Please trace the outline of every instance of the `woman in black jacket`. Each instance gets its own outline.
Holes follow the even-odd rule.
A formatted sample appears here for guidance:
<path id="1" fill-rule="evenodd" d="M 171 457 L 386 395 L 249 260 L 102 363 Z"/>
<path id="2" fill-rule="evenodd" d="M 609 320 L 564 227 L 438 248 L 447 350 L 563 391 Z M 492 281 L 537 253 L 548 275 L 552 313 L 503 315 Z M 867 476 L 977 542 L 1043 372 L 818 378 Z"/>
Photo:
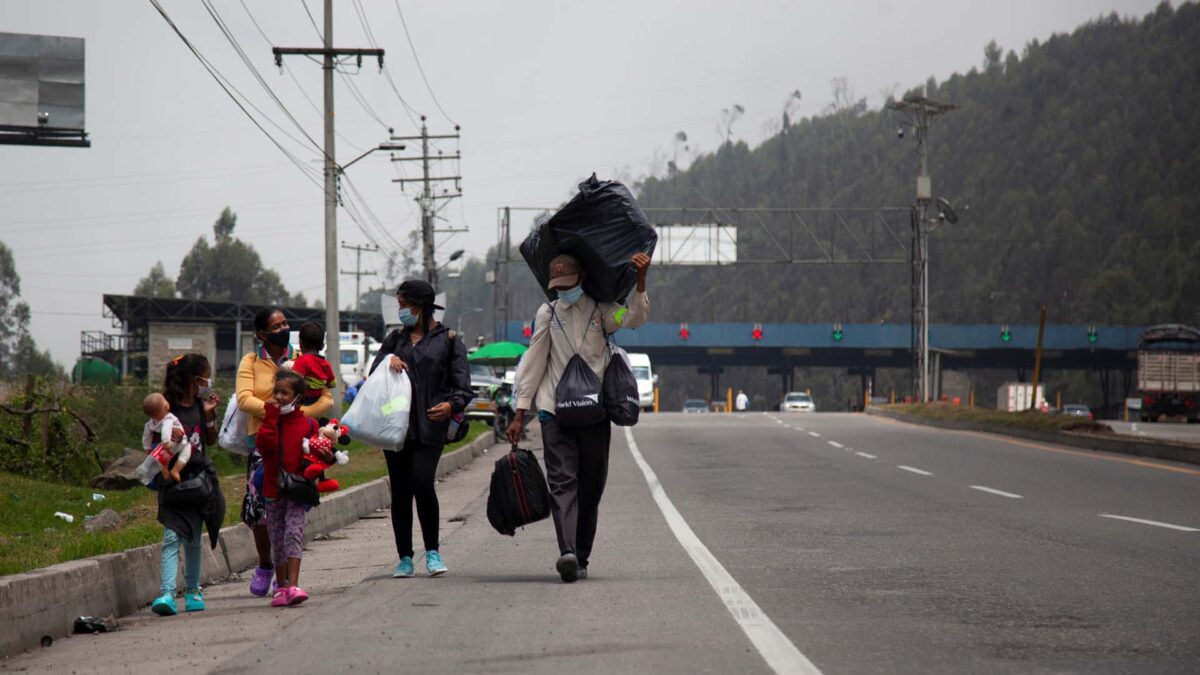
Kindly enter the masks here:
<path id="1" fill-rule="evenodd" d="M 372 373 L 387 357 L 392 370 L 407 371 L 413 390 L 408 435 L 402 448 L 385 450 L 392 497 L 391 510 L 395 541 L 400 560 L 394 571 L 393 577 L 410 577 L 414 575 L 412 528 L 414 496 L 423 536 L 426 568 L 430 576 L 442 575 L 448 570 L 438 551 L 439 505 L 435 489 L 435 472 L 446 442 L 451 415 L 462 413 L 473 396 L 465 347 L 454 331 L 449 330 L 433 318 L 434 310 L 444 309 L 434 303 L 435 292 L 427 282 L 410 279 L 401 284 L 397 292 L 402 330 L 394 331 L 386 337 L 371 367 Z"/>

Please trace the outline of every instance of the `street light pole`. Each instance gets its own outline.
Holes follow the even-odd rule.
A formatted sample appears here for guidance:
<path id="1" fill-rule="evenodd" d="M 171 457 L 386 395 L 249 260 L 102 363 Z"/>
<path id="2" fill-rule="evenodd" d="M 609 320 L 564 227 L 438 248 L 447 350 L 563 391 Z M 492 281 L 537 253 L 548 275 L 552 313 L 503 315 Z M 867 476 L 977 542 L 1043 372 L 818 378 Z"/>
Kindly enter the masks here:
<path id="1" fill-rule="evenodd" d="M 929 174 L 927 140 L 930 123 L 936 117 L 958 108 L 958 106 L 917 95 L 909 95 L 901 101 L 889 104 L 888 108 L 906 113 L 914 130 L 918 146 L 918 169 L 916 199 L 912 220 L 912 280 L 913 296 L 912 307 L 914 392 L 922 403 L 930 399 L 931 379 L 929 352 L 929 317 L 928 294 L 929 264 L 928 251 L 929 219 L 928 215 L 932 197 L 931 178 Z M 903 128 L 899 135 L 903 138 Z"/>

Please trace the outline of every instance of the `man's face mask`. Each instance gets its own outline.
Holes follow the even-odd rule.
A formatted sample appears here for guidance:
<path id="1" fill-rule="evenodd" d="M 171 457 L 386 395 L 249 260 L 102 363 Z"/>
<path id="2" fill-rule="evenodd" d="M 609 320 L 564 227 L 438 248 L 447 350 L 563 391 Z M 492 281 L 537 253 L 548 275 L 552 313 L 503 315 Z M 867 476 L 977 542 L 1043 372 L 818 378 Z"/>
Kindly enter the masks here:
<path id="1" fill-rule="evenodd" d="M 583 294 L 582 284 L 581 284 L 572 288 L 559 290 L 558 295 L 559 300 L 568 305 L 571 305 L 577 302 L 582 298 Z"/>

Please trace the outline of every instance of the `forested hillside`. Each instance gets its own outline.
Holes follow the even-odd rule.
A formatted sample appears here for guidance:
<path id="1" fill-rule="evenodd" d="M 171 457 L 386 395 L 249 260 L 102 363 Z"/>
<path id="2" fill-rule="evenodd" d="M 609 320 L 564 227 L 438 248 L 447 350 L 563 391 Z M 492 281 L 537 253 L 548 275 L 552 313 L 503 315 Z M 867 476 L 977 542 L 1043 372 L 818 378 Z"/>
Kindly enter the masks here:
<path id="1" fill-rule="evenodd" d="M 931 303 L 934 322 L 1029 322 L 1046 303 L 1052 322 L 1119 324 L 1200 320 L 1200 5 L 1188 4 L 1174 10 L 1166 4 L 1140 21 L 1124 21 L 1113 15 L 1025 48 L 1021 55 L 988 44 L 981 67 L 926 86 L 927 95 L 962 106 L 935 122 L 929 147 L 934 194 L 951 199 L 963 217 L 957 225 L 943 227 L 931 237 Z M 727 144 L 676 175 L 646 180 L 639 193 L 643 206 L 752 206 L 771 207 L 908 205 L 913 201 L 916 161 L 913 138 L 896 139 L 900 113 L 848 105 L 832 114 L 801 119 L 758 147 Z M 906 320 L 909 306 L 906 270 L 864 266 L 853 269 L 773 267 L 769 270 L 734 270 L 720 274 L 721 283 L 742 287 L 744 277 L 768 293 L 741 294 L 727 311 L 731 320 L 863 321 Z M 660 319 L 684 320 L 706 310 L 691 288 L 660 289 Z"/>
<path id="2" fill-rule="evenodd" d="M 1135 325 L 1171 321 L 1200 324 L 1200 7 L 1191 2 L 1174 9 L 1166 3 L 1137 21 L 1110 16 L 1008 53 L 993 43 L 984 47 L 980 65 L 941 82 L 931 80 L 911 90 L 961 106 L 936 121 L 931 134 L 930 166 L 935 194 L 953 201 L 962 216 L 958 224 L 943 226 L 931 238 L 931 319 L 935 322 L 1034 323 L 1041 305 L 1047 305 L 1051 322 Z M 844 88 L 837 107 L 823 114 L 783 122 L 781 132 L 754 148 L 730 142 L 679 171 L 645 180 L 636 189 L 644 207 L 730 207 L 905 206 L 913 202 L 917 158 L 911 133 L 898 140 L 896 131 L 904 116 L 846 97 Z M 909 274 L 903 265 L 773 265 L 654 270 L 653 296 L 655 321 L 907 322 L 909 315 Z M 470 270 L 450 296 L 464 311 L 490 318 L 492 290 L 482 285 L 482 270 Z M 520 261 L 513 266 L 516 318 L 530 313 L 539 297 Z M 851 385 L 836 374 L 828 382 L 830 401 L 843 401 Z M 703 396 L 703 379 L 681 371 L 676 379 Z M 761 373 L 746 375 L 765 391 L 778 386 Z M 514 244 L 529 224 L 514 219 Z M 1084 395 L 1088 389 L 1077 376 L 1069 386 Z"/>

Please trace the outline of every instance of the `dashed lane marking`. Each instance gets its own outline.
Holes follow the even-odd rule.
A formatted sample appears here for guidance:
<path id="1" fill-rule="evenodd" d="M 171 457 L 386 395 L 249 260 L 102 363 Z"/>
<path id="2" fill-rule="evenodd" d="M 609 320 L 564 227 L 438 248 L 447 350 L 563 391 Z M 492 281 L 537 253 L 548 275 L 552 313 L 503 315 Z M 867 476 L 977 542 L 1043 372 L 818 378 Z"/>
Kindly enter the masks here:
<path id="1" fill-rule="evenodd" d="M 1012 499 L 1021 499 L 1024 498 L 1020 495 L 995 489 L 980 485 L 970 485 L 969 487 L 976 490 L 1004 497 Z"/>
<path id="2" fill-rule="evenodd" d="M 878 458 L 874 455 L 862 452 L 855 452 L 855 454 L 861 457 L 869 459 L 875 459 Z"/>
<path id="3" fill-rule="evenodd" d="M 905 465 L 897 465 L 897 468 L 916 474 L 924 476 L 932 476 L 932 473 L 921 469 Z"/>
<path id="4" fill-rule="evenodd" d="M 1185 532 L 1200 532 L 1200 529 L 1151 520 L 1137 518 L 1111 514 L 1099 514 L 1100 517 L 1105 518 L 1114 519 L 1132 522 Z"/>

